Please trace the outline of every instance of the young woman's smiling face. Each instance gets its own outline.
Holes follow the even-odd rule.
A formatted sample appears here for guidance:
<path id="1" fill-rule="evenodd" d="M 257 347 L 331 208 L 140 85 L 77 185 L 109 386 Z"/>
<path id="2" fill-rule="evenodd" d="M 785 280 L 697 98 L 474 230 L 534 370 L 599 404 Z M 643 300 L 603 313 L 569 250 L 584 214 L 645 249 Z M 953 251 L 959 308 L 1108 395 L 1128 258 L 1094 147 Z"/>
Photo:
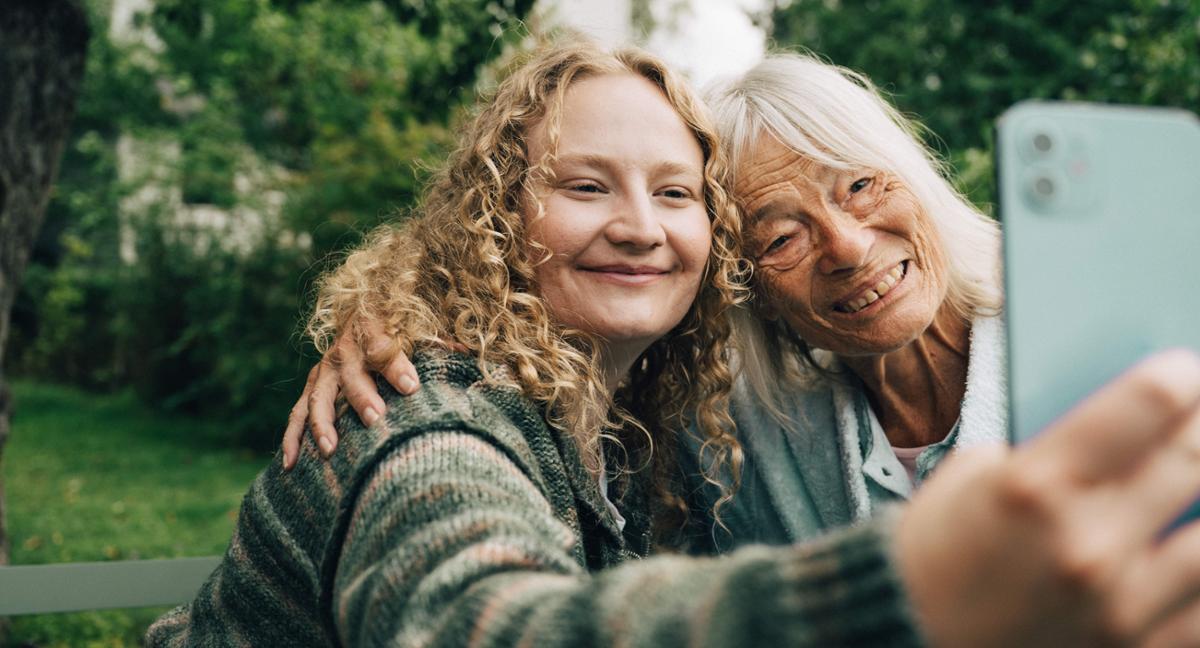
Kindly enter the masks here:
<path id="1" fill-rule="evenodd" d="M 552 179 L 539 193 L 545 213 L 538 219 L 527 213 L 529 236 L 552 252 L 551 258 L 537 267 L 536 276 L 541 294 L 559 323 L 601 336 L 616 355 L 634 357 L 680 322 L 696 297 L 711 247 L 711 228 L 704 200 L 703 153 L 697 139 L 657 86 L 639 75 L 609 74 L 574 81 L 565 94 Z M 531 130 L 528 143 L 530 159 L 535 165 L 549 150 L 544 122 Z"/>
<path id="2" fill-rule="evenodd" d="M 844 355 L 872 355 L 891 352 L 913 341 L 930 325 L 947 294 L 945 261 L 932 223 L 911 191 L 896 177 L 871 169 L 836 169 L 808 160 L 772 138 L 764 137 L 737 171 L 736 193 L 747 213 L 748 254 L 755 262 L 757 280 L 766 297 L 768 309 L 784 319 L 810 345 Z"/>

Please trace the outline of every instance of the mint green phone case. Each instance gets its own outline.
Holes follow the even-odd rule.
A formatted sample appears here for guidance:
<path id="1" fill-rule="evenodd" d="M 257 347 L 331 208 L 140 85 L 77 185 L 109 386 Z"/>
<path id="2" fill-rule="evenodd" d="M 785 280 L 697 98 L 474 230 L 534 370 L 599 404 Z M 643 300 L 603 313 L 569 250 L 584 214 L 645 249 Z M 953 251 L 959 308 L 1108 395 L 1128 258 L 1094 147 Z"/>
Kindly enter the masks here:
<path id="1" fill-rule="evenodd" d="M 1200 121 L 1190 111 L 1051 102 L 1028 102 L 1015 105 L 999 119 L 997 133 L 997 170 L 1001 226 L 1004 230 L 1011 436 L 1017 442 L 1028 439 L 1092 391 L 1153 350 L 1181 346 L 1200 350 Z"/>

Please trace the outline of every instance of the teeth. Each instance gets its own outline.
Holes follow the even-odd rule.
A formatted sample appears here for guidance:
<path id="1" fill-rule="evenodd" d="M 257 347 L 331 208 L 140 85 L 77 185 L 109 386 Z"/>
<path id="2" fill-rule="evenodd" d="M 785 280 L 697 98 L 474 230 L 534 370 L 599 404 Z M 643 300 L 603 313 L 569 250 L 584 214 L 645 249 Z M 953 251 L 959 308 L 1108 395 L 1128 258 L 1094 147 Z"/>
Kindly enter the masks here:
<path id="1" fill-rule="evenodd" d="M 893 288 L 903 275 L 903 264 L 899 264 L 892 269 L 886 276 L 871 289 L 867 291 L 855 299 L 848 301 L 845 306 L 847 312 L 852 313 L 856 312 L 876 301 L 881 297 L 887 294 Z"/>

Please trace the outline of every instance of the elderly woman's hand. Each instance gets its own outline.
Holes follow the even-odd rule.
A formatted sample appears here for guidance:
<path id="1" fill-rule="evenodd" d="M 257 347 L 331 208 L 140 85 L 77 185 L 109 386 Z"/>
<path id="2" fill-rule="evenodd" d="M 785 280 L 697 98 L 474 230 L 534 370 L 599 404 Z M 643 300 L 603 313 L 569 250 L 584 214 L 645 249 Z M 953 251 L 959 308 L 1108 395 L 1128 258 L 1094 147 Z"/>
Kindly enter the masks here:
<path id="1" fill-rule="evenodd" d="M 934 646 L 1016 646 L 1200 645 L 1200 524 L 1192 524 L 1163 537 L 1163 530 L 1200 493 L 1200 358 L 1190 352 L 1176 351 L 1156 356 L 1131 370 L 1060 420 L 1034 441 L 1015 449 L 993 448 L 963 454 L 942 467 L 904 512 L 898 532 L 897 559 L 917 615 Z"/>
<path id="2" fill-rule="evenodd" d="M 281 445 L 284 470 L 290 470 L 298 456 L 302 433 L 307 422 L 314 439 L 324 456 L 328 457 L 336 447 L 338 437 L 334 425 L 336 400 L 340 392 L 365 424 L 371 425 L 384 413 L 385 405 L 368 370 L 378 371 L 401 394 L 411 394 L 419 389 L 419 378 L 407 355 L 393 351 L 392 340 L 373 324 L 363 324 L 360 335 L 345 333 L 338 337 L 333 347 L 309 373 L 304 390 L 290 413 Z"/>

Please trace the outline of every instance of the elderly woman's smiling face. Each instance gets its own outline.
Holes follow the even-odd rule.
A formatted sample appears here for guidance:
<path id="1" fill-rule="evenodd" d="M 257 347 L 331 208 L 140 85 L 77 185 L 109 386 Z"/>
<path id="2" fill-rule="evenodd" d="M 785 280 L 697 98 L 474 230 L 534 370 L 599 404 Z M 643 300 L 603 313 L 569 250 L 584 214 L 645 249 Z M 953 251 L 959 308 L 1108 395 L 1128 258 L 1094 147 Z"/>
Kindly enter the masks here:
<path id="1" fill-rule="evenodd" d="M 809 345 L 844 355 L 873 355 L 891 352 L 915 340 L 930 324 L 946 297 L 945 262 L 933 224 L 912 192 L 897 178 L 873 169 L 835 169 L 805 158 L 770 137 L 763 137 L 737 170 L 736 193 L 746 210 L 748 255 L 755 261 L 756 277 L 770 313 L 783 318 Z"/>

